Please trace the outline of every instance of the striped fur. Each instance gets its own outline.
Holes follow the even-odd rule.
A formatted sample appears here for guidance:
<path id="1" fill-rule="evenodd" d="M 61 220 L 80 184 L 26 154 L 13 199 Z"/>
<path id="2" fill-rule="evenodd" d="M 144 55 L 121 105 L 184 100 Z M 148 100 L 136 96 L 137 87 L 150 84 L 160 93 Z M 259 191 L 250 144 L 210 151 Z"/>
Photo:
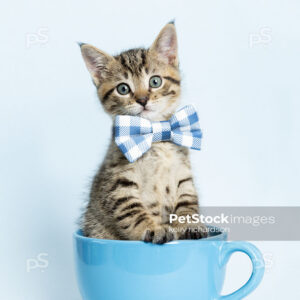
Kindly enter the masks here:
<path id="1" fill-rule="evenodd" d="M 86 236 L 98 238 L 132 240 L 142 240 L 155 243 L 163 243 L 174 239 L 187 238 L 199 238 L 206 234 L 196 230 L 196 225 L 174 223 L 178 232 L 174 232 L 169 222 L 169 213 L 176 213 L 183 216 L 190 215 L 198 212 L 198 198 L 193 182 L 188 149 L 166 142 L 154 143 L 151 149 L 142 157 L 133 163 L 129 163 L 115 144 L 112 137 L 110 145 L 101 167 L 95 176 L 92 186 L 89 203 L 84 214 L 82 228 Z M 111 56 L 90 45 L 81 45 L 82 54 L 88 69 L 96 86 L 99 98 L 105 110 L 114 118 L 117 114 L 132 115 L 137 115 L 156 121 L 166 120 L 173 114 L 178 106 L 180 97 L 180 74 L 178 66 L 176 33 L 174 24 L 167 24 L 162 30 L 153 44 L 149 49 L 138 48 L 129 50 L 115 56 Z M 149 85 L 149 81 L 152 76 L 161 76 L 162 84 L 159 88 L 154 88 Z M 122 83 L 126 83 L 130 88 L 130 92 L 126 95 L 120 95 L 116 87 Z M 144 108 L 138 101 L 145 98 L 147 102 Z M 203 225 L 197 224 L 197 228 Z"/>

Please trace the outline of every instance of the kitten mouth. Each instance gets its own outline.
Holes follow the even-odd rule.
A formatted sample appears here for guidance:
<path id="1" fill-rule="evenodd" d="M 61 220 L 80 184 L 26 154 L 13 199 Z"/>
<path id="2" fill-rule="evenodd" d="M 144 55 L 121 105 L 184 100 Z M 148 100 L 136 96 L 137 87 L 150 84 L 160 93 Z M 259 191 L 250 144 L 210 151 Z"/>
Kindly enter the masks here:
<path id="1" fill-rule="evenodd" d="M 146 114 L 151 112 L 153 111 L 148 108 L 144 107 L 140 113 L 141 114 Z"/>
<path id="2" fill-rule="evenodd" d="M 136 113 L 137 116 L 145 117 L 146 116 L 154 112 L 153 111 L 153 110 L 148 107 L 141 107 L 139 111 L 139 112 Z"/>

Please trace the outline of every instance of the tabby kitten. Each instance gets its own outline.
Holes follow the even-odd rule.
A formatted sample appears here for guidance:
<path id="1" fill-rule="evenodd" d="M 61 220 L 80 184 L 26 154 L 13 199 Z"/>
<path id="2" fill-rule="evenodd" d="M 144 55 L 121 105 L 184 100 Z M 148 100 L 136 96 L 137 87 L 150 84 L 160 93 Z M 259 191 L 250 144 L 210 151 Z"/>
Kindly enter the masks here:
<path id="1" fill-rule="evenodd" d="M 141 240 L 160 244 L 176 239 L 198 239 L 206 235 L 201 224 L 169 223 L 169 214 L 174 213 L 180 216 L 192 215 L 199 212 L 197 195 L 193 181 L 188 149 L 166 141 L 153 143 L 151 149 L 134 163 L 129 163 L 115 143 L 113 135 L 105 158 L 93 181 L 89 203 L 83 217 L 82 230 L 86 236 L 95 238 L 129 240 Z M 141 48 L 128 50 L 116 56 L 112 56 L 88 44 L 80 44 L 83 58 L 96 86 L 99 98 L 106 112 L 111 115 L 114 121 L 115 115 L 128 115 L 139 116 L 154 121 L 168 120 L 178 107 L 180 95 L 180 74 L 178 66 L 177 39 L 174 23 L 169 23 L 163 28 L 150 48 L 146 49 Z"/>

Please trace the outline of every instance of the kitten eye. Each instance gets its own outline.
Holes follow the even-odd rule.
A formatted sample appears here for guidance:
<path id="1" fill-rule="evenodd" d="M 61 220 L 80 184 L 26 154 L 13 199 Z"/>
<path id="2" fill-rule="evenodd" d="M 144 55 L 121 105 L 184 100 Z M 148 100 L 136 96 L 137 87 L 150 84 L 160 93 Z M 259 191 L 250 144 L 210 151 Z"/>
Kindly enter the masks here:
<path id="1" fill-rule="evenodd" d="M 127 84 L 123 83 L 122 83 L 118 85 L 117 88 L 118 93 L 122 95 L 126 95 L 130 92 L 130 88 Z"/>
<path id="2" fill-rule="evenodd" d="M 161 86 L 162 82 L 162 80 L 160 76 L 152 76 L 150 79 L 149 83 L 150 87 L 155 88 L 157 88 Z"/>

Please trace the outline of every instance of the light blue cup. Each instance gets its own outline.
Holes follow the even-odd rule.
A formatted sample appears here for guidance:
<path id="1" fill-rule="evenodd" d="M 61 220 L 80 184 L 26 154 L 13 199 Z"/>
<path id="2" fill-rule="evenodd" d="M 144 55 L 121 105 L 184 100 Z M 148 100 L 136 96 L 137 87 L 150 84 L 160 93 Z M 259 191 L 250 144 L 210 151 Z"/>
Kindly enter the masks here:
<path id="1" fill-rule="evenodd" d="M 242 299 L 254 290 L 261 281 L 264 273 L 264 260 L 259 250 L 252 244 L 245 242 L 226 242 L 227 235 L 214 228 L 216 232 L 206 239 L 198 240 L 184 240 L 171 242 L 163 245 L 155 245 L 138 241 L 125 241 L 103 240 L 84 237 L 79 230 L 74 235 L 75 258 L 79 287 L 83 300 L 182 300 L 186 299 L 201 300 L 237 300 Z M 252 261 L 253 269 L 251 277 L 246 284 L 232 294 L 224 296 L 220 295 L 225 275 L 226 265 L 230 257 L 235 252 L 245 252 Z"/>

